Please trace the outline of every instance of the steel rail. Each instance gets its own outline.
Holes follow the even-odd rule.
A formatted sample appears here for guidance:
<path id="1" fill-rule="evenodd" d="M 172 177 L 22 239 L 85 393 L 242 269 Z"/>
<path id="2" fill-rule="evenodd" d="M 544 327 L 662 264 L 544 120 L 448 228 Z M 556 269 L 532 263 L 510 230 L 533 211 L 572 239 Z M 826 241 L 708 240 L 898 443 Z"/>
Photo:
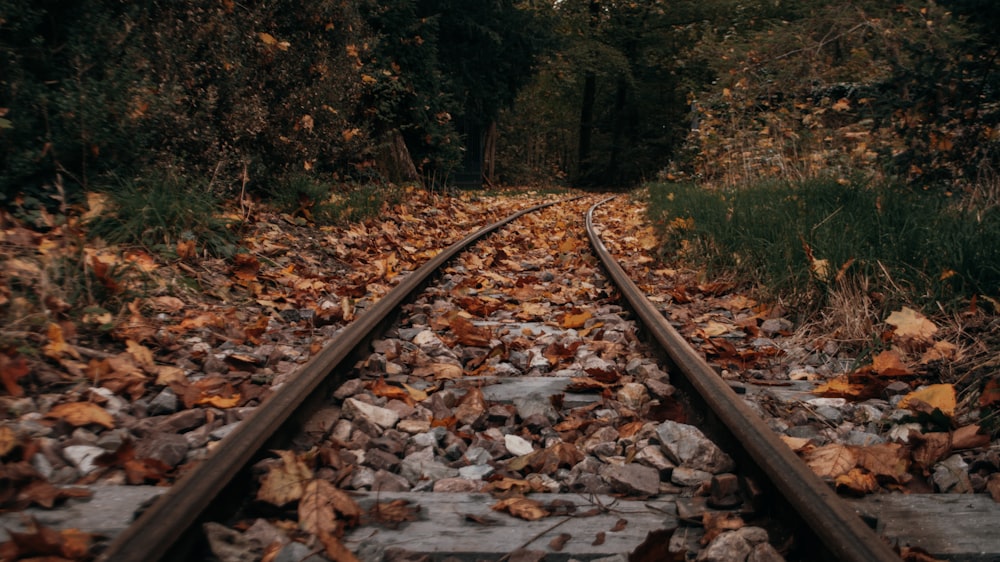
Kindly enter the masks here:
<path id="1" fill-rule="evenodd" d="M 899 556 L 825 483 L 807 467 L 715 372 L 666 320 L 629 277 L 606 248 L 593 224 L 593 212 L 600 205 L 614 198 L 610 197 L 593 205 L 586 214 L 586 230 L 592 246 L 610 277 L 620 290 L 651 337 L 661 346 L 675 366 L 775 487 L 837 560 L 848 562 L 900 561 Z"/>
<path id="2" fill-rule="evenodd" d="M 514 213 L 499 221 L 478 230 L 448 247 L 409 275 L 371 308 L 343 330 L 314 357 L 306 363 L 292 381 L 283 386 L 269 398 L 229 435 L 221 440 L 211 456 L 179 480 L 132 524 L 112 541 L 98 560 L 113 562 L 151 562 L 163 559 L 230 482 L 323 382 L 348 358 L 371 337 L 394 311 L 424 285 L 445 264 L 469 246 L 526 214 L 560 203 L 578 199 L 578 197 L 540 204 Z"/>

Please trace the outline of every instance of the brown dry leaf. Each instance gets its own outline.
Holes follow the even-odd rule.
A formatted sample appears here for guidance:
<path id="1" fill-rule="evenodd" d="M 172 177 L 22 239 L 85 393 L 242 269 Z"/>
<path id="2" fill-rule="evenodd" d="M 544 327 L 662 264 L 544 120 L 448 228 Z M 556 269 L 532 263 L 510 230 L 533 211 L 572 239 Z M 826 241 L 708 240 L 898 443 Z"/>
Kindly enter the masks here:
<path id="1" fill-rule="evenodd" d="M 152 351 L 148 348 L 132 340 L 126 340 L 126 351 L 135 359 L 136 363 L 148 372 L 152 372 L 155 368 L 155 363 Z"/>
<path id="2" fill-rule="evenodd" d="M 994 501 L 1000 503 L 1000 473 L 992 473 L 988 479 L 986 488 L 989 493 Z"/>
<path id="3" fill-rule="evenodd" d="M 949 342 L 943 341 L 939 341 L 934 343 L 931 347 L 924 352 L 919 361 L 920 364 L 924 365 L 936 361 L 951 361 L 958 358 L 958 346 Z"/>
<path id="4" fill-rule="evenodd" d="M 901 310 L 892 312 L 885 322 L 893 326 L 895 335 L 904 340 L 914 340 L 920 342 L 930 342 L 938 329 L 936 325 L 920 313 L 907 307 L 903 307 Z"/>
<path id="5" fill-rule="evenodd" d="M 88 556 L 94 536 L 76 529 L 58 530 L 44 526 L 31 519 L 26 532 L 9 531 L 10 542 L 5 545 L 4 554 L 10 556 L 10 559 L 25 560 L 31 559 L 39 561 L 82 560 Z M 5 549 L 11 547 L 14 553 Z"/>
<path id="6" fill-rule="evenodd" d="M 843 398 L 851 400 L 860 400 L 870 397 L 879 396 L 881 386 L 875 385 L 872 381 L 860 376 L 856 377 L 849 375 L 842 375 L 832 379 L 827 382 L 816 387 L 812 392 L 820 396 L 827 397 Z"/>
<path id="7" fill-rule="evenodd" d="M 14 396 L 22 396 L 24 392 L 19 383 L 19 379 L 29 374 L 30 370 L 26 360 L 23 356 L 18 355 L 12 358 L 5 354 L 0 354 L 0 381 L 9 395 Z"/>
<path id="8" fill-rule="evenodd" d="M 902 376 L 909 376 L 915 373 L 904 365 L 901 358 L 898 353 L 892 350 L 884 350 L 875 357 L 872 362 L 872 371 L 881 376 L 887 377 Z"/>
<path id="9" fill-rule="evenodd" d="M 333 506 L 334 500 L 331 495 L 331 491 L 339 491 L 329 481 L 314 479 L 308 482 L 303 489 L 302 496 L 299 500 L 298 509 L 298 517 L 299 527 L 309 533 L 316 535 L 329 535 L 338 536 L 343 532 Z"/>
<path id="10" fill-rule="evenodd" d="M 482 391 L 478 388 L 473 387 L 469 389 L 465 396 L 462 397 L 455 411 L 455 416 L 459 422 L 466 424 L 470 424 L 474 422 L 485 413 L 488 407 Z"/>
<path id="11" fill-rule="evenodd" d="M 142 315 L 141 308 L 141 299 L 135 299 L 128 304 L 129 315 L 127 319 L 117 324 L 112 331 L 112 334 L 116 339 L 124 341 L 130 339 L 140 343 L 151 339 L 155 336 L 157 329 L 151 322 Z"/>
<path id="12" fill-rule="evenodd" d="M 411 406 L 415 403 L 409 392 L 405 389 L 386 383 L 381 376 L 377 381 L 370 383 L 366 385 L 371 392 L 377 396 L 389 399 L 396 399 L 404 402 Z"/>
<path id="13" fill-rule="evenodd" d="M 419 505 L 412 505 L 409 500 L 403 499 L 399 499 L 384 503 L 377 503 L 370 508 L 368 514 L 371 519 L 376 522 L 395 529 L 400 523 L 412 521 L 417 521 L 419 513 L 421 509 Z"/>
<path id="14" fill-rule="evenodd" d="M 426 391 L 415 388 L 405 383 L 402 383 L 403 388 L 406 390 L 412 400 L 416 402 L 421 402 L 427 399 L 429 395 Z M 435 389 L 432 389 L 432 393 Z"/>
<path id="15" fill-rule="evenodd" d="M 490 508 L 496 511 L 505 511 L 514 516 L 525 520 L 532 521 L 544 518 L 550 515 L 549 511 L 545 509 L 541 502 L 527 498 L 519 497 L 515 497 L 502 500 Z"/>
<path id="16" fill-rule="evenodd" d="M 156 367 L 152 374 L 155 374 L 156 378 L 155 384 L 161 386 L 167 386 L 176 383 L 186 382 L 187 380 L 183 369 L 175 366 L 156 366 Z"/>
<path id="17" fill-rule="evenodd" d="M 948 433 L 940 432 L 934 432 L 923 434 L 910 433 L 910 440 L 915 446 L 912 455 L 913 460 L 917 465 L 926 469 L 932 466 L 939 461 L 949 455 L 952 448 L 950 436 Z"/>
<path id="18" fill-rule="evenodd" d="M 930 385 L 907 394 L 899 403 L 899 407 L 929 414 L 938 408 L 945 416 L 953 417 L 957 403 L 955 387 L 951 384 L 944 383 Z"/>
<path id="19" fill-rule="evenodd" d="M 696 330 L 695 334 L 704 339 L 714 338 L 736 330 L 736 326 L 730 324 L 726 324 L 715 321 L 709 321 L 703 326 Z"/>
<path id="20" fill-rule="evenodd" d="M 704 513 L 702 517 L 702 523 L 705 530 L 705 535 L 700 539 L 701 545 L 706 545 L 723 532 L 737 530 L 745 526 L 745 522 L 738 514 L 729 512 L 713 512 L 709 511 Z"/>
<path id="21" fill-rule="evenodd" d="M 20 441 L 12 428 L 6 425 L 0 425 L 0 457 L 6 456 L 16 447 L 20 445 Z"/>
<path id="22" fill-rule="evenodd" d="M 313 472 L 306 462 L 304 456 L 297 455 L 294 451 L 284 450 L 275 451 L 282 460 L 281 464 L 271 468 L 264 477 L 257 495 L 257 499 L 280 507 L 288 503 L 302 498 L 307 484 L 313 479 Z"/>
<path id="23" fill-rule="evenodd" d="M 805 453 L 804 459 L 813 472 L 822 478 L 832 479 L 846 473 L 856 465 L 857 458 L 849 447 L 839 444 L 829 444 Z"/>
<path id="24" fill-rule="evenodd" d="M 92 496 L 92 492 L 84 488 L 59 488 L 44 480 L 35 480 L 24 487 L 18 490 L 18 499 L 36 504 L 50 510 L 55 504 L 59 500 L 70 498 L 88 498 Z"/>
<path id="25" fill-rule="evenodd" d="M 457 315 L 451 319 L 449 324 L 452 331 L 456 336 L 459 343 L 465 346 L 476 347 L 489 347 L 492 336 L 492 331 L 488 328 L 475 326 L 469 319 Z"/>
<path id="26" fill-rule="evenodd" d="M 874 475 L 881 478 L 890 478 L 901 484 L 910 478 L 908 474 L 910 453 L 907 447 L 898 443 L 882 443 L 864 447 L 857 447 L 853 449 L 857 459 L 857 466 L 866 469 Z"/>
<path id="27" fill-rule="evenodd" d="M 971 449 L 988 446 L 990 442 L 990 436 L 986 433 L 982 433 L 982 428 L 977 423 L 957 428 L 952 435 L 952 445 L 953 449 Z"/>
<path id="28" fill-rule="evenodd" d="M 853 468 L 848 473 L 840 475 L 836 478 L 834 483 L 837 491 L 839 493 L 855 496 L 861 496 L 879 491 L 880 487 L 874 474 L 860 468 Z"/>
<path id="29" fill-rule="evenodd" d="M 63 328 L 57 323 L 50 323 L 47 328 L 47 337 L 49 341 L 43 349 L 45 355 L 53 359 L 58 360 L 65 356 L 70 356 L 76 359 L 81 359 L 79 353 L 65 341 Z"/>
<path id="30" fill-rule="evenodd" d="M 259 271 L 261 266 L 256 257 L 250 254 L 236 254 L 233 258 L 232 274 L 238 279 L 247 282 L 256 280 Z"/>
<path id="31" fill-rule="evenodd" d="M 780 439 L 795 452 L 803 452 L 811 442 L 812 439 L 800 437 L 794 437 L 782 434 L 783 435 L 779 435 Z"/>
<path id="32" fill-rule="evenodd" d="M 1000 403 L 1000 381 L 996 378 L 990 378 L 985 384 L 979 398 L 979 405 L 983 407 L 993 406 Z"/>
<path id="33" fill-rule="evenodd" d="M 566 544 L 572 537 L 569 533 L 561 533 L 560 534 L 552 538 L 548 544 L 549 548 L 556 552 L 560 552 L 564 548 Z"/>
<path id="34" fill-rule="evenodd" d="M 488 490 L 498 492 L 523 494 L 531 491 L 531 484 L 527 480 L 504 477 L 502 479 L 491 482 L 487 485 Z"/>
<path id="35" fill-rule="evenodd" d="M 110 413 L 96 404 L 88 402 L 76 402 L 72 403 L 65 403 L 54 406 L 44 417 L 49 418 L 60 419 L 75 427 L 85 426 L 91 424 L 97 424 L 109 429 L 114 429 L 114 420 Z"/>
<path id="36" fill-rule="evenodd" d="M 601 531 L 596 533 L 594 540 L 591 544 L 593 546 L 598 546 L 603 545 L 606 539 L 606 535 L 605 532 Z"/>
<path id="37" fill-rule="evenodd" d="M 610 530 L 610 532 L 619 532 L 625 529 L 628 524 L 628 520 L 623 518 L 619 518 L 616 522 L 614 526 Z"/>
<path id="38" fill-rule="evenodd" d="M 360 562 L 358 558 L 335 536 L 325 534 L 321 534 L 317 536 L 324 546 L 325 556 L 332 562 Z"/>

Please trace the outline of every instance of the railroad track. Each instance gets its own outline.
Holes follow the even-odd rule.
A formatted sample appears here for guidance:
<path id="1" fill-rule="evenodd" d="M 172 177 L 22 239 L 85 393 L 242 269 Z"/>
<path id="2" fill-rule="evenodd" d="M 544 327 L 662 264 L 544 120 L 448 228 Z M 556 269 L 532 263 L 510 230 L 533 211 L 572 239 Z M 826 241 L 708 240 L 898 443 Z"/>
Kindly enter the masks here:
<path id="1" fill-rule="evenodd" d="M 101 559 L 117 561 L 193 558 L 204 543 L 204 522 L 253 518 L 255 511 L 287 519 L 289 506 L 302 498 L 287 495 L 287 505 L 262 506 L 260 473 L 280 474 L 284 467 L 307 457 L 326 480 L 351 490 L 360 512 L 331 514 L 342 545 L 371 559 L 393 549 L 443 556 L 500 559 L 512 551 L 548 553 L 550 559 L 591 559 L 631 551 L 642 561 L 692 553 L 705 528 L 687 540 L 675 530 L 693 518 L 772 526 L 772 541 L 790 559 L 899 560 L 894 551 L 793 454 L 668 324 L 611 258 L 593 221 L 593 198 L 532 207 L 467 236 L 415 271 L 337 337 L 216 447 L 212 455 L 178 482 L 109 545 Z M 700 456 L 713 445 L 699 444 L 699 454 L 666 445 L 683 419 L 695 420 L 726 452 Z M 683 470 L 705 479 L 705 486 L 677 483 Z M 411 455 L 422 446 L 429 456 L 422 460 Z M 635 340 L 637 330 L 647 335 L 648 346 Z M 585 235 L 579 218 L 587 207 Z M 677 407 L 675 397 L 684 395 L 687 404 Z M 294 451 L 276 458 L 275 451 Z"/>

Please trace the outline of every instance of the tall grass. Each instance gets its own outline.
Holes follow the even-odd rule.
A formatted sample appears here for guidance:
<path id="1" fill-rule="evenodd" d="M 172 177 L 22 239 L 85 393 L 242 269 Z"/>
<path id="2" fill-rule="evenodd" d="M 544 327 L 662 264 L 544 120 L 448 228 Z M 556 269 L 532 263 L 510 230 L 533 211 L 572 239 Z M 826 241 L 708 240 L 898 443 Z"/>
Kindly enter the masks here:
<path id="1" fill-rule="evenodd" d="M 653 184 L 649 187 L 651 215 L 662 231 L 666 251 L 679 252 L 684 259 L 696 261 L 715 273 L 730 272 L 750 281 L 769 295 L 803 303 L 823 304 L 834 282 L 859 275 L 886 305 L 895 302 L 923 303 L 960 301 L 979 294 L 996 298 L 1000 289 L 1000 209 L 963 210 L 947 197 L 886 186 L 871 187 L 857 182 L 844 185 L 832 180 L 815 179 L 798 182 L 770 182 L 737 189 L 710 191 L 693 184 Z"/>

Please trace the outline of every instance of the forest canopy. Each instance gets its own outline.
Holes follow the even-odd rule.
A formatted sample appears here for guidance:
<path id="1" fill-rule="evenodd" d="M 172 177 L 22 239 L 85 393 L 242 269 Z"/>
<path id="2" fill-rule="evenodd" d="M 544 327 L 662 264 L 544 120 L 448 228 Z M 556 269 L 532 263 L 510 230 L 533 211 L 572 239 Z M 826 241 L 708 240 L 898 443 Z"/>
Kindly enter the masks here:
<path id="1" fill-rule="evenodd" d="M 817 0 L 649 0 L 638 2 L 595 0 L 461 2 L 457 0 L 325 0 L 306 2 L 47 0 L 0 0 L 0 196 L 8 201 L 26 195 L 47 201 L 58 179 L 71 196 L 93 189 L 114 189 L 126 179 L 160 176 L 198 178 L 213 191 L 271 193 L 301 177 L 328 183 L 422 183 L 430 188 L 452 184 L 460 171 L 470 167 L 488 183 L 563 184 L 624 187 L 659 177 L 694 177 L 729 185 L 764 177 L 877 175 L 917 186 L 960 192 L 996 180 L 998 97 L 996 66 L 999 7 L 985 0 L 821 2 Z"/>

